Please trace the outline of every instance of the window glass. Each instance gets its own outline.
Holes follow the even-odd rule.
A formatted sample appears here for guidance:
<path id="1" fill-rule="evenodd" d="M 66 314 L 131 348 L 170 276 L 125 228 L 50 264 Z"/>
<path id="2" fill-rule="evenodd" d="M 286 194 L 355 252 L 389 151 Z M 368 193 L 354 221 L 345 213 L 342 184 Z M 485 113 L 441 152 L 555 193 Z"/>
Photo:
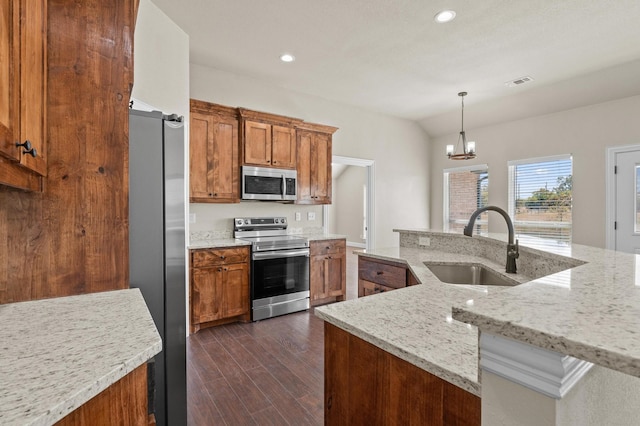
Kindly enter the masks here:
<path id="1" fill-rule="evenodd" d="M 473 212 L 478 208 L 486 206 L 488 202 L 488 169 L 486 165 L 467 167 L 444 170 L 444 209 L 443 226 L 444 230 L 462 233 L 464 228 Z M 487 212 L 483 212 L 476 220 L 474 234 L 486 235 L 488 231 Z"/>
<path id="2" fill-rule="evenodd" d="M 572 159 L 570 155 L 509 162 L 509 213 L 512 218 L 518 238 L 546 246 L 566 246 L 571 242 L 572 230 Z"/>

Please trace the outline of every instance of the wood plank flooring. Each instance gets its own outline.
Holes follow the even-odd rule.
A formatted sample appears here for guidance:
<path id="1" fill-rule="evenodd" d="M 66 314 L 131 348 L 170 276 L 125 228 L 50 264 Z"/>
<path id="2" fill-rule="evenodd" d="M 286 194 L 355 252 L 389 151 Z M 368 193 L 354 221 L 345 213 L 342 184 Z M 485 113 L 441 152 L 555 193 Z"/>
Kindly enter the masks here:
<path id="1" fill-rule="evenodd" d="M 323 322 L 310 310 L 252 323 L 235 323 L 201 330 L 187 338 L 188 424 L 196 426 L 225 425 L 322 425 L 324 421 L 323 391 L 324 371 L 324 339 Z M 352 247 L 347 248 L 347 299 L 357 297 L 357 260 Z"/>

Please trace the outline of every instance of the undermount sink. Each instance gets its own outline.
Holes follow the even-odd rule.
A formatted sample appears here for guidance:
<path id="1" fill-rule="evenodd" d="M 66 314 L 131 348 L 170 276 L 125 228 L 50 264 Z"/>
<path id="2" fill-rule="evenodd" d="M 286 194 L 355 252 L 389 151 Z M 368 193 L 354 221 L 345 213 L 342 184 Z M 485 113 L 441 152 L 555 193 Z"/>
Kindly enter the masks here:
<path id="1" fill-rule="evenodd" d="M 425 265 L 440 281 L 451 284 L 481 285 L 504 286 L 513 286 L 519 283 L 501 275 L 490 269 L 478 264 L 433 264 L 425 262 Z"/>

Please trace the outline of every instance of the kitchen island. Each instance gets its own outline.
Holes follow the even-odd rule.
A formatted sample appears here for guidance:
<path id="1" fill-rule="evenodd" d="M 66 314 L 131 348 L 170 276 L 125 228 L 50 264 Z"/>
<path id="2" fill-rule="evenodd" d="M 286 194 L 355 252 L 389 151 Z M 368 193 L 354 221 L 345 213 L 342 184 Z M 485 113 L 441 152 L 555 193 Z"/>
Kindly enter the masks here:
<path id="1" fill-rule="evenodd" d="M 133 408 L 137 420 L 147 421 L 147 383 L 146 362 L 162 350 L 162 342 L 139 289 L 121 290 L 0 305 L 0 412 L 0 425 L 49 425 L 62 420 L 64 424 L 78 424 L 74 414 L 93 402 L 99 401 L 102 407 L 112 407 L 114 411 L 92 412 L 89 418 L 96 422 L 100 419 L 106 424 L 131 423 L 135 420 L 127 416 Z M 113 387 L 117 390 L 108 395 L 102 392 Z"/>
<path id="2" fill-rule="evenodd" d="M 447 234 L 425 231 L 399 230 L 401 247 L 361 252 L 361 256 L 405 263 L 419 280 L 420 285 L 316 309 L 316 315 L 335 326 L 379 348 L 475 395 L 481 396 L 478 341 L 480 329 L 563 354 L 561 361 L 566 362 L 567 356 L 579 358 L 579 374 L 587 374 L 591 363 L 640 377 L 640 356 L 637 333 L 640 328 L 640 288 L 635 283 L 635 256 L 579 245 L 565 248 L 563 255 L 532 249 L 521 244 L 518 274 L 504 274 L 506 247 L 503 236 L 469 238 L 458 234 Z M 423 263 L 480 263 L 524 284 L 510 287 L 459 285 L 441 283 Z"/>

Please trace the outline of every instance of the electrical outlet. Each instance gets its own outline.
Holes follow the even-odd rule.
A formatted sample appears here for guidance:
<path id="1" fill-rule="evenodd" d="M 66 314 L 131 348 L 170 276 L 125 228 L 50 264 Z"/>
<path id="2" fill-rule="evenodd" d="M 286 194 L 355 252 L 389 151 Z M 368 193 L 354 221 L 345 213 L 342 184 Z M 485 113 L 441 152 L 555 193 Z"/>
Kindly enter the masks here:
<path id="1" fill-rule="evenodd" d="M 299 212 L 295 212 L 295 221 L 301 221 L 301 213 Z"/>
<path id="2" fill-rule="evenodd" d="M 194 213 L 190 214 L 189 215 L 189 223 L 196 223 L 196 214 Z"/>
<path id="3" fill-rule="evenodd" d="M 421 236 L 420 235 L 418 244 L 421 246 L 430 246 L 430 239 L 429 237 Z"/>
<path id="4" fill-rule="evenodd" d="M 315 219 L 315 212 L 308 212 L 308 213 L 307 217 L 309 221 L 314 221 Z"/>

